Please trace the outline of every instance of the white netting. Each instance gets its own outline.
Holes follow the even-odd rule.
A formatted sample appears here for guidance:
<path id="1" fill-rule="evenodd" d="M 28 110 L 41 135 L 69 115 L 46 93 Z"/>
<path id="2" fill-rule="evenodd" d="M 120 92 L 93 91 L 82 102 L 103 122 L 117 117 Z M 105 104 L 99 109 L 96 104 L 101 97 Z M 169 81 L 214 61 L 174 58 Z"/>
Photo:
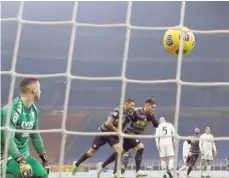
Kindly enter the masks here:
<path id="1" fill-rule="evenodd" d="M 66 135 L 83 135 L 87 136 L 100 135 L 117 135 L 117 133 L 79 132 L 74 132 L 66 130 L 66 122 L 69 96 L 71 85 L 71 80 L 76 79 L 80 80 L 117 81 L 122 81 L 122 85 L 120 103 L 124 102 L 126 87 L 126 83 L 151 84 L 176 83 L 177 85 L 176 103 L 175 112 L 175 120 L 174 122 L 175 128 L 178 128 L 179 114 L 180 109 L 181 89 L 182 86 L 229 86 L 229 82 L 210 82 L 206 83 L 190 82 L 186 82 L 181 80 L 181 75 L 182 57 L 181 50 L 180 51 L 177 64 L 177 73 L 175 79 L 161 80 L 151 80 L 153 81 L 145 80 L 138 80 L 130 79 L 126 78 L 126 67 L 127 63 L 129 46 L 131 30 L 135 29 L 140 30 L 166 30 L 171 27 L 154 27 L 132 26 L 130 23 L 132 6 L 132 2 L 128 2 L 127 14 L 125 23 L 115 24 L 96 24 L 80 23 L 76 22 L 77 16 L 78 6 L 78 2 L 75 2 L 72 14 L 72 19 L 69 21 L 50 22 L 36 21 L 30 21 L 22 19 L 24 6 L 24 2 L 20 2 L 19 10 L 17 18 L 2 18 L 0 22 L 9 21 L 17 21 L 18 25 L 13 55 L 12 66 L 10 71 L 1 71 L 1 75 L 11 75 L 11 86 L 9 94 L 9 101 L 12 101 L 14 94 L 15 83 L 16 77 L 29 77 L 30 75 L 23 74 L 15 72 L 17 57 L 18 53 L 21 34 L 23 24 L 46 25 L 72 24 L 71 40 L 70 38 L 66 72 L 57 74 L 33 75 L 33 77 L 43 78 L 60 77 L 67 77 L 67 85 L 65 94 L 64 109 L 63 115 L 62 124 L 60 129 L 41 130 L 35 131 L 28 131 L 31 133 L 62 133 L 61 151 L 59 163 L 60 169 L 60 177 L 62 177 L 61 171 L 62 169 L 64 158 Z M 126 33 L 124 51 L 122 65 L 122 71 L 121 76 L 107 77 L 96 77 L 74 76 L 71 73 L 71 67 L 73 56 L 74 43 L 75 43 L 76 30 L 78 26 L 89 27 L 105 28 L 120 27 L 126 27 Z M 1 127 L 1 130 L 7 130 L 7 135 L 5 145 L 4 164 L 6 164 L 9 144 L 9 133 L 13 130 L 9 128 L 9 120 L 10 112 L 8 112 L 7 117 L 8 119 L 5 127 Z M 201 34 L 206 34 L 229 33 L 229 30 L 210 30 L 208 31 L 192 30 L 194 33 Z M 184 24 L 185 8 L 186 3 L 183 0 L 181 4 L 180 19 L 180 23 L 181 27 Z M 137 136 L 125 135 L 120 131 L 118 134 L 122 140 L 123 137 L 135 138 Z M 137 138 L 155 138 L 155 135 L 138 135 Z M 229 137 L 219 137 L 214 140 L 229 140 Z M 177 134 L 176 139 L 180 140 L 183 139 L 187 139 L 187 137 L 182 137 Z M 5 172 L 3 169 L 3 178 L 6 176 Z M 183 44 L 181 42 L 180 47 L 182 50 Z M 17 130 L 17 132 L 26 132 L 21 130 Z M 178 158 L 178 154 L 176 154 L 176 161 Z M 178 144 L 176 147 L 178 153 Z M 8 111 L 12 110 L 10 107 Z M 175 166 L 176 168 L 177 162 L 176 162 Z M 121 122 L 119 122 L 121 127 Z M 119 117 L 122 119 L 122 116 Z M 120 160 L 120 154 L 119 157 Z"/>

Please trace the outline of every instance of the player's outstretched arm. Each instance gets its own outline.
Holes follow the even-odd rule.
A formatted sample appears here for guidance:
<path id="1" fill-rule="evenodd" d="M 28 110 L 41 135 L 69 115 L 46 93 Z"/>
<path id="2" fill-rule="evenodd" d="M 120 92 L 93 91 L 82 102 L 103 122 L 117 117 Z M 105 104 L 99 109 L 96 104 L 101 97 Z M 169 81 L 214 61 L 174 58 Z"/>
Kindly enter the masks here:
<path id="1" fill-rule="evenodd" d="M 42 162 L 43 167 L 47 170 L 47 173 L 49 173 L 49 169 L 50 170 L 48 161 L 45 150 L 43 140 L 40 134 L 41 133 L 30 133 L 30 137 L 32 142 L 32 144 L 34 148 L 40 157 Z M 38 128 L 38 120 L 37 118 L 34 124 L 33 130 L 38 130 L 39 126 Z"/>
<path id="2" fill-rule="evenodd" d="M 187 141 L 188 144 L 191 144 L 192 137 L 190 135 L 189 138 Z"/>
<path id="3" fill-rule="evenodd" d="M 155 128 L 159 128 L 158 127 L 159 124 L 154 115 L 151 115 L 152 119 L 152 123 Z"/>

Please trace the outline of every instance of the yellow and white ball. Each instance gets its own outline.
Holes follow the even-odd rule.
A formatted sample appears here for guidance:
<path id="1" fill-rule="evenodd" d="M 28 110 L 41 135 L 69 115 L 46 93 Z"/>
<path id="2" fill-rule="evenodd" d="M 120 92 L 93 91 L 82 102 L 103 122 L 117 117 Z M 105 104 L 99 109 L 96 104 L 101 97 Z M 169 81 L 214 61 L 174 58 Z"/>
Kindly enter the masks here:
<path id="1" fill-rule="evenodd" d="M 186 28 L 185 26 L 180 29 L 177 29 L 180 27 L 175 27 L 168 30 L 166 32 L 163 39 L 163 44 L 165 49 L 170 53 L 175 56 L 178 56 L 179 52 L 180 42 L 181 42 L 180 38 L 183 30 L 184 35 L 183 33 L 183 40 L 184 41 L 183 48 L 183 56 L 186 56 L 190 54 L 193 50 L 195 46 L 195 38 L 194 33 L 190 31 L 187 27 Z"/>

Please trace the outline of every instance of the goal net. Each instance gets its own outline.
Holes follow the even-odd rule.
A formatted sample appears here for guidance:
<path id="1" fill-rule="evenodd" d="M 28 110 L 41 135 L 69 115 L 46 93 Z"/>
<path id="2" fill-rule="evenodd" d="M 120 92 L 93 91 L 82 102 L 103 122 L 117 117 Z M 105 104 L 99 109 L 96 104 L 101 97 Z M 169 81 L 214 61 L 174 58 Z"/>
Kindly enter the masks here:
<path id="1" fill-rule="evenodd" d="M 84 138 L 99 135 L 119 135 L 121 140 L 125 137 L 137 138 L 134 136 L 126 135 L 120 131 L 116 133 L 103 133 L 95 131 L 112 108 L 121 103 L 128 97 L 135 99 L 139 107 L 145 99 L 152 96 L 156 99 L 157 103 L 156 115 L 164 117 L 173 122 L 176 129 L 176 144 L 175 168 L 179 167 L 179 161 L 181 157 L 181 145 L 179 141 L 186 140 L 196 126 L 200 126 L 203 133 L 206 126 L 211 125 L 217 142 L 221 146 L 219 150 L 220 158 L 229 156 L 227 152 L 229 136 L 228 128 L 229 104 L 229 69 L 228 62 L 229 30 L 218 30 L 222 28 L 229 29 L 229 25 L 227 21 L 221 23 L 216 20 L 213 30 L 192 30 L 196 36 L 196 48 L 192 54 L 184 59 L 180 53 L 177 59 L 171 56 L 163 49 L 162 38 L 165 31 L 174 25 L 186 26 L 185 17 L 188 8 L 187 4 L 193 7 L 196 2 L 188 3 L 184 1 L 179 2 L 76 2 L 2 2 L 1 26 L 2 36 L 1 41 L 2 45 L 1 64 L 1 105 L 8 104 L 18 93 L 17 89 L 18 79 L 31 76 L 40 78 L 42 91 L 41 100 L 38 105 L 42 112 L 41 125 L 39 132 L 44 136 L 45 144 L 48 148 L 47 152 L 53 152 L 53 165 L 57 166 L 59 173 L 51 176 L 62 177 L 71 175 L 63 173 L 64 165 L 70 164 L 81 155 L 90 146 L 91 141 Z M 151 157 L 151 152 L 155 152 L 150 160 L 159 159 L 154 142 L 155 134 L 149 129 L 146 134 L 136 137 L 146 141 L 146 156 Z M 225 2 L 214 6 L 222 11 L 214 16 L 221 19 L 221 15 L 226 18 L 229 5 Z M 8 120 L 7 125 L 0 130 L 7 130 L 7 135 L 5 151 L 8 150 L 10 129 Z M 103 150 L 93 162 L 103 161 L 106 157 Z M 144 169 L 148 170 L 155 169 L 154 164 L 144 162 Z M 94 163 L 87 162 L 86 168 L 93 167 Z M 7 159 L 6 152 L 2 163 L 6 165 Z M 5 166 L 3 166 L 2 176 L 6 177 Z M 195 21 L 200 25 L 204 24 L 195 17 Z M 188 19 L 187 27 L 191 23 L 193 19 Z M 55 12 L 55 18 L 48 17 Z M 169 22 L 176 18 L 173 24 Z M 226 172 L 218 176 L 225 176 Z M 16 132 L 25 132 L 21 129 Z M 205 5 L 211 7 L 212 3 Z M 56 134 L 60 135 L 58 137 L 52 136 Z M 179 48 L 184 48 L 182 43 Z M 205 6 L 204 2 L 199 6 Z M 208 39 L 204 41 L 206 34 Z M 112 149 L 106 147 L 107 151 Z"/>

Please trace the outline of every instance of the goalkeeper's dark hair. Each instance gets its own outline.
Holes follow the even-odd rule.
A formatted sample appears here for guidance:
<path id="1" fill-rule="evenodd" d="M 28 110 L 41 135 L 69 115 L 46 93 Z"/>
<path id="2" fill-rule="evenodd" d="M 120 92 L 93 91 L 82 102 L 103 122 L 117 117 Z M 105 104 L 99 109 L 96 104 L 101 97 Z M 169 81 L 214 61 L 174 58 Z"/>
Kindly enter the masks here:
<path id="1" fill-rule="evenodd" d="M 134 103 L 136 102 L 132 99 L 130 98 L 129 98 L 128 98 L 124 101 L 127 103 L 135 102 Z"/>
<path id="2" fill-rule="evenodd" d="M 20 91 L 22 94 L 27 92 L 28 90 L 28 86 L 32 84 L 38 82 L 36 81 L 40 81 L 36 78 L 23 78 L 20 83 Z"/>
<path id="3" fill-rule="evenodd" d="M 146 100 L 145 103 L 146 104 L 152 104 L 150 105 L 156 104 L 156 101 L 154 99 L 150 98 Z"/>

